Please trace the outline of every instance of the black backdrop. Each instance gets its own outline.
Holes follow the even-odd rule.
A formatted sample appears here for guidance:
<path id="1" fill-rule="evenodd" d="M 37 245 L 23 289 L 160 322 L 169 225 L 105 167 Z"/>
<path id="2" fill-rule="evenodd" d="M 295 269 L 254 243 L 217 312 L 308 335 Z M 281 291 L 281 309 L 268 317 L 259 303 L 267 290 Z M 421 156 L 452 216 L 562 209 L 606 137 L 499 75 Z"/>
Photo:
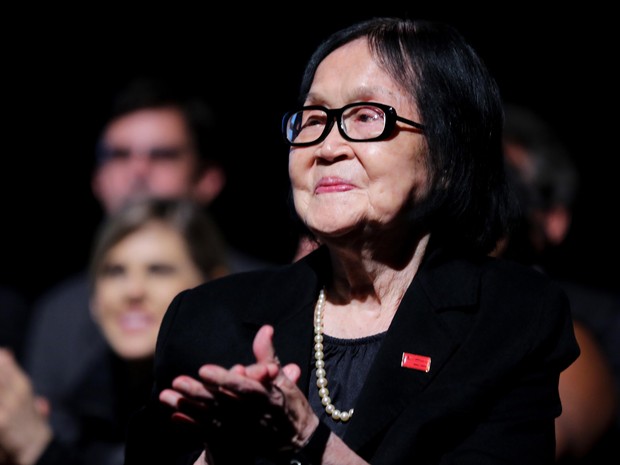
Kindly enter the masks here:
<path id="1" fill-rule="evenodd" d="M 328 4 L 312 5 L 317 11 L 270 11 L 225 4 L 217 15 L 201 8 L 168 7 L 147 11 L 22 11 L 6 15 L 17 31 L 6 38 L 3 54 L 3 136 L 0 179 L 3 224 L 0 228 L 0 283 L 14 287 L 33 300 L 50 285 L 84 266 L 101 212 L 88 186 L 95 137 L 106 104 L 116 86 L 133 74 L 156 73 L 178 76 L 200 89 L 212 102 L 225 126 L 213 147 L 227 163 L 230 183 L 212 208 L 231 243 L 242 250 L 276 262 L 286 262 L 291 257 L 293 242 L 286 204 L 287 150 L 279 135 L 280 115 L 294 103 L 303 65 L 318 41 L 330 32 L 356 19 L 385 14 L 408 15 L 451 22 L 470 40 L 496 76 L 506 101 L 528 105 L 548 120 L 566 142 L 577 163 L 582 179 L 582 190 L 569 240 L 555 256 L 556 272 L 605 287 L 617 289 L 617 274 L 607 271 L 618 263 L 617 192 L 617 149 L 612 149 L 612 139 L 617 135 L 616 88 L 611 78 L 618 52 L 612 42 L 612 16 L 609 11 L 562 12 L 556 17 L 513 11 L 453 11 L 437 6 L 359 11 L 335 14 Z M 259 121 L 248 121 L 244 113 L 247 108 L 261 108 Z"/>

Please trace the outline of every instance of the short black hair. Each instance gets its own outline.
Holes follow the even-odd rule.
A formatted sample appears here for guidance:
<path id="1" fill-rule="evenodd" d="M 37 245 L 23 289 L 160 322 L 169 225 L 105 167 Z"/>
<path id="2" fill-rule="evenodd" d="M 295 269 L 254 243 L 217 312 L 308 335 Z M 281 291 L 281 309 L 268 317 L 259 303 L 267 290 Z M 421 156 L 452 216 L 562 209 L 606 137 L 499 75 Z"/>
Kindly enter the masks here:
<path id="1" fill-rule="evenodd" d="M 114 120 L 134 112 L 147 109 L 174 108 L 178 109 L 185 119 L 189 133 L 197 153 L 203 163 L 220 162 L 217 158 L 217 151 L 208 149 L 217 133 L 217 123 L 215 117 L 215 112 L 204 96 L 197 89 L 186 82 L 169 77 L 153 76 L 134 76 L 119 89 L 112 97 L 99 133 L 100 140 L 106 128 Z M 97 150 L 99 154 L 100 141 L 97 140 Z"/>
<path id="2" fill-rule="evenodd" d="M 503 107 L 498 86 L 480 57 L 457 30 L 450 25 L 432 21 L 385 17 L 379 17 L 359 22 L 334 33 L 319 45 L 306 65 L 299 93 L 299 103 L 303 104 L 312 84 L 318 66 L 334 50 L 359 38 L 366 38 L 375 60 L 410 97 L 412 102 L 416 104 L 420 114 L 428 151 L 428 165 L 433 189 L 425 205 L 416 207 L 411 213 L 412 219 L 428 231 L 446 247 L 454 248 L 464 252 L 489 253 L 514 224 L 518 215 L 516 200 L 506 179 L 503 163 L 502 148 Z"/>

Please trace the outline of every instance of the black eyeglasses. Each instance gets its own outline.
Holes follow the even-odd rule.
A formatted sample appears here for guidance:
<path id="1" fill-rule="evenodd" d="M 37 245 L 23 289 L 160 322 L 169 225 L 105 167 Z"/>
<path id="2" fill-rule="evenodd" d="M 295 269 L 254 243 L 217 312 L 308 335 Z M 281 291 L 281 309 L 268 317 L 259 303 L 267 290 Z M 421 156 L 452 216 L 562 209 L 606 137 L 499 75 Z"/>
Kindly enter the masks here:
<path id="1" fill-rule="evenodd" d="M 384 104 L 372 102 L 357 102 L 346 105 L 339 109 L 329 109 L 317 105 L 303 107 L 296 111 L 286 113 L 283 118 L 282 125 L 282 132 L 288 143 L 293 146 L 309 146 L 323 141 L 331 131 L 334 121 L 338 121 L 337 127 L 342 137 L 348 141 L 357 142 L 366 142 L 383 140 L 390 136 L 395 127 L 397 121 L 405 123 L 423 131 L 425 125 L 398 116 L 394 108 Z"/>

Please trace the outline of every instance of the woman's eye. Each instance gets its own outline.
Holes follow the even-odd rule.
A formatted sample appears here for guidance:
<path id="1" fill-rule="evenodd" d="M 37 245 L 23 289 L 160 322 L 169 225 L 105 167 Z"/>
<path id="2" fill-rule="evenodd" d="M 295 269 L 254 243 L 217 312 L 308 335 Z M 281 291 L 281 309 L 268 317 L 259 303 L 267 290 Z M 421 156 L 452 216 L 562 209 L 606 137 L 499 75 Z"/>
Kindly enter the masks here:
<path id="1" fill-rule="evenodd" d="M 175 267 L 171 265 L 163 264 L 155 264 L 149 266 L 149 272 L 156 275 L 169 275 L 174 273 L 175 271 Z"/>
<path id="2" fill-rule="evenodd" d="M 115 277 L 122 276 L 125 272 L 125 267 L 121 265 L 111 264 L 110 264 L 103 266 L 103 267 L 101 271 L 101 276 L 106 277 Z"/>
<path id="3" fill-rule="evenodd" d="M 320 117 L 309 117 L 304 125 L 304 127 L 314 126 L 319 125 L 324 125 L 325 123 L 325 119 Z"/>

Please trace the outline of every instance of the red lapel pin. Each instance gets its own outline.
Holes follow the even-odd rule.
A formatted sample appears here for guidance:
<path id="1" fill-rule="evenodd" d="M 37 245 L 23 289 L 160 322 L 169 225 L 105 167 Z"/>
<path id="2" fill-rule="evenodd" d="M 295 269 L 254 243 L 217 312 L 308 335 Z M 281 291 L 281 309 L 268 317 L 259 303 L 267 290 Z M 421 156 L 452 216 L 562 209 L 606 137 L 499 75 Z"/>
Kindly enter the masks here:
<path id="1" fill-rule="evenodd" d="M 401 362 L 401 367 L 427 372 L 430 372 L 431 361 L 430 357 L 403 352 Z"/>

